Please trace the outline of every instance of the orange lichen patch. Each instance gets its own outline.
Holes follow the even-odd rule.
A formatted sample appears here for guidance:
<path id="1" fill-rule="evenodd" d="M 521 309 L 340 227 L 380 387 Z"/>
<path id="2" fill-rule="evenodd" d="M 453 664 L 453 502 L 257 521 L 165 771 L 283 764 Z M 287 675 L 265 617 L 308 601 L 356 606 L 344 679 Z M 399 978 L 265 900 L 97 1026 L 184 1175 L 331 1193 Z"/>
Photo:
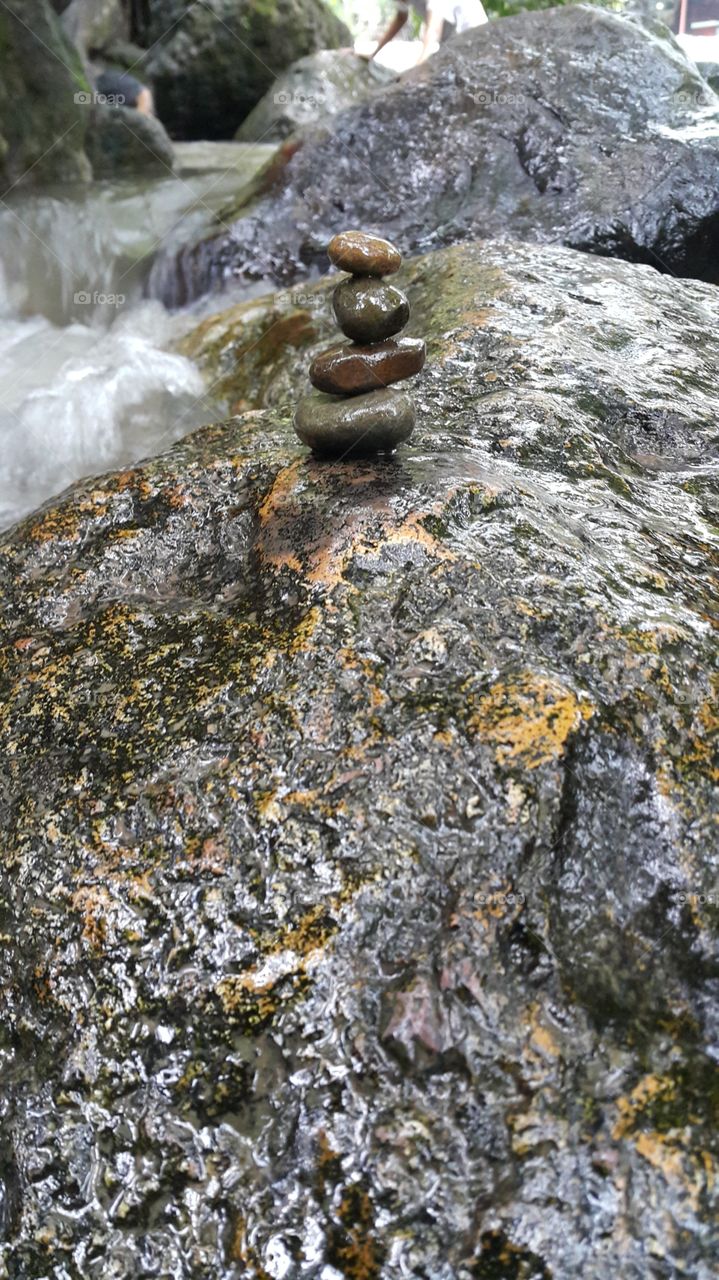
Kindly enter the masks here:
<path id="1" fill-rule="evenodd" d="M 114 487 L 116 491 L 122 492 L 130 488 L 137 487 L 141 480 L 142 473 L 135 469 L 130 469 L 117 473 L 114 479 Z"/>
<path id="2" fill-rule="evenodd" d="M 498 682 L 480 702 L 468 723 L 469 731 L 495 745 L 497 762 L 502 765 L 515 759 L 530 769 L 561 757 L 567 740 L 594 711 L 593 707 L 557 681 L 531 672 L 524 672 L 510 680 Z"/>
<path id="3" fill-rule="evenodd" d="M 339 901 L 316 905 L 296 922 L 284 925 L 268 936 L 255 939 L 261 955 L 258 963 L 238 974 L 229 975 L 218 982 L 214 989 L 227 1015 L 241 1017 L 252 1027 L 258 1027 L 271 1019 L 289 1001 L 306 992 L 309 982 L 307 968 L 314 956 L 321 953 L 338 928 L 338 922 L 329 913 Z"/>
<path id="4" fill-rule="evenodd" d="M 347 509 L 339 513 L 320 529 L 315 522 L 315 528 L 305 535 L 302 550 L 303 576 L 307 582 L 330 588 L 342 581 L 346 568 L 358 556 L 379 556 L 388 546 L 418 546 L 434 559 L 451 560 L 455 556 L 425 529 L 422 523 L 432 512 L 417 513 L 403 520 L 397 521 L 389 506 L 375 499 L 354 510 Z M 275 552 L 272 563 L 287 564 L 292 553 L 289 549 L 284 555 Z M 287 530 L 287 535 L 296 544 L 301 536 L 295 523 L 293 530 Z"/>
<path id="5" fill-rule="evenodd" d="M 641 1079 L 629 1095 L 615 1100 L 619 1115 L 612 1132 L 613 1139 L 617 1141 L 633 1131 L 638 1119 L 650 1104 L 656 1099 L 671 1100 L 675 1097 L 675 1084 L 671 1078 L 649 1074 Z"/>
<path id="6" fill-rule="evenodd" d="M 374 1280 L 381 1275 L 383 1252 L 372 1233 L 373 1221 L 373 1208 L 368 1193 L 360 1183 L 354 1183 L 345 1188 L 337 1213 L 344 1230 L 341 1237 L 338 1232 L 334 1234 L 332 1257 L 347 1280 Z"/>
<path id="7" fill-rule="evenodd" d="M 679 771 L 695 770 L 704 775 L 714 783 L 719 782 L 719 718 L 717 700 L 713 698 L 703 702 L 696 710 L 693 727 L 689 734 L 689 748 L 683 755 L 679 763 Z"/>
<path id="8" fill-rule="evenodd" d="M 502 921 L 514 921 L 521 913 L 524 907 L 524 896 L 513 889 L 512 884 L 508 882 L 503 884 L 498 888 L 490 888 L 475 895 L 475 899 L 479 899 L 480 906 L 472 912 L 473 918 L 479 922 L 483 928 L 494 928 L 493 922 Z"/>
<path id="9" fill-rule="evenodd" d="M 57 540 L 62 541 L 76 540 L 80 536 L 79 529 L 79 505 L 68 503 L 50 510 L 29 527 L 29 540 L 41 543 Z"/>
<path id="10" fill-rule="evenodd" d="M 193 869 L 207 874 L 218 875 L 223 874 L 227 867 L 229 853 L 226 845 L 220 837 L 211 836 L 204 839 L 197 837 L 191 837 L 185 842 L 184 851 L 187 859 Z"/>
<path id="11" fill-rule="evenodd" d="M 368 658 L 360 655 L 354 650 L 348 647 L 339 650 L 337 656 L 343 667 L 347 670 L 360 672 L 366 682 L 366 690 L 370 705 L 376 707 L 386 704 L 388 700 L 387 695 L 378 687 L 373 678 L 378 675 L 378 665 L 374 663 Z"/>
<path id="12" fill-rule="evenodd" d="M 364 1185 L 359 1180 L 342 1186 L 342 1167 L 341 1154 L 332 1147 L 324 1129 L 318 1132 L 315 1186 L 317 1198 L 331 1217 L 326 1229 L 328 1258 L 347 1280 L 376 1280 L 381 1274 L 384 1252 L 373 1235 L 374 1213 L 372 1202 Z M 342 1196 L 336 1209 L 334 1192 L 339 1186 Z"/>
<path id="13" fill-rule="evenodd" d="M 258 510 L 258 516 L 262 530 L 258 542 L 258 550 L 265 561 L 274 567 L 280 569 L 287 567 L 298 573 L 302 574 L 302 564 L 295 551 L 289 544 L 288 531 L 282 518 L 285 514 L 289 497 L 295 493 L 301 460 L 297 459 L 279 472 Z"/>
<path id="14" fill-rule="evenodd" d="M 303 808 L 308 807 L 314 807 L 317 803 L 320 792 L 317 788 L 304 791 L 297 791 L 291 792 L 283 797 L 283 804 L 288 806 L 297 805 Z"/>
<path id="15" fill-rule="evenodd" d="M 639 1133 L 635 1139 L 635 1146 L 640 1155 L 654 1167 L 660 1170 L 668 1180 L 682 1181 L 684 1176 L 684 1155 L 681 1149 L 674 1145 L 669 1143 L 665 1135 L 653 1133 Z"/>
<path id="16" fill-rule="evenodd" d="M 261 558 L 273 568 L 287 568 L 301 574 L 304 580 L 330 588 L 342 581 L 345 568 L 358 556 L 379 556 L 384 548 L 410 544 L 437 559 L 454 559 L 453 553 L 429 533 L 422 522 L 445 506 L 439 502 L 435 508 L 403 518 L 396 517 L 388 499 L 376 497 L 368 480 L 366 465 L 324 463 L 320 471 L 310 477 L 322 488 L 332 492 L 340 484 L 348 499 L 329 516 L 316 503 L 315 489 L 311 488 L 304 495 L 301 485 L 307 481 L 306 462 L 299 458 L 281 471 L 258 511 L 261 527 L 256 546 Z M 366 488 L 366 495 L 347 491 Z"/>
<path id="17" fill-rule="evenodd" d="M 309 642 L 320 624 L 322 616 L 321 611 L 315 606 L 308 611 L 294 629 L 293 635 L 288 648 L 289 654 L 296 654 L 307 650 L 310 646 Z"/>
<path id="18" fill-rule="evenodd" d="M 561 1056 L 561 1048 L 546 1023 L 540 1020 L 541 1008 L 536 1002 L 530 1006 L 529 1013 L 530 1037 L 530 1047 L 532 1051 L 540 1055 L 543 1059 L 555 1060 Z"/>
<path id="19" fill-rule="evenodd" d="M 258 1260 L 256 1253 L 247 1239 L 247 1224 L 245 1218 L 239 1217 L 236 1222 L 228 1250 L 230 1259 L 241 1264 L 243 1268 L 243 1276 L 250 1277 L 254 1280 L 271 1280 L 270 1276 Z"/>
<path id="20" fill-rule="evenodd" d="M 337 921 L 328 915 L 328 911 L 337 908 L 338 904 L 335 900 L 327 904 L 317 904 L 296 923 L 288 925 L 279 934 L 273 950 L 286 949 L 292 950 L 307 959 L 318 951 L 323 949 L 330 937 L 337 933 Z"/>
<path id="21" fill-rule="evenodd" d="M 276 979 L 261 983 L 253 980 L 253 974 L 233 975 L 219 981 L 214 989 L 221 1002 L 225 1015 L 244 1024 L 247 1030 L 258 1030 L 272 1020 L 280 1009 L 303 992 L 307 986 L 307 981 L 303 973 L 298 970 L 283 974 Z"/>
<path id="22" fill-rule="evenodd" d="M 317 1144 L 318 1148 L 316 1185 L 319 1198 L 323 1198 L 329 1181 L 329 1191 L 341 1175 L 341 1157 L 339 1152 L 332 1148 L 325 1130 L 321 1129 L 318 1134 Z"/>
<path id="23" fill-rule="evenodd" d="M 32 983 L 32 990 L 39 1001 L 44 1004 L 50 1001 L 52 997 L 52 990 L 49 978 L 43 966 L 41 965 L 36 965 L 33 970 Z"/>
<path id="24" fill-rule="evenodd" d="M 88 886 L 77 889 L 72 901 L 73 908 L 80 913 L 83 919 L 82 937 L 94 953 L 102 952 L 107 936 L 107 919 L 111 902 L 110 895 L 106 888 L 99 886 Z"/>
<path id="25" fill-rule="evenodd" d="M 650 1074 L 640 1080 L 628 1097 L 619 1097 L 615 1103 L 619 1114 L 611 1134 L 614 1141 L 630 1140 L 640 1156 L 669 1181 L 679 1186 L 685 1193 L 692 1208 L 696 1211 L 699 1207 L 701 1194 L 714 1186 L 716 1175 L 716 1162 L 708 1152 L 689 1149 L 691 1130 L 683 1124 L 663 1132 L 640 1126 L 648 1120 L 652 1107 L 659 1103 L 663 1108 L 675 1102 L 677 1096 L 676 1083 L 670 1078 Z"/>
<path id="26" fill-rule="evenodd" d="M 699 1211 L 703 1194 L 713 1189 L 716 1178 L 716 1162 L 707 1151 L 689 1151 L 684 1144 L 685 1134 L 680 1130 L 676 1136 L 650 1132 L 638 1133 L 633 1140 L 638 1154 L 663 1175 L 666 1181 L 674 1183 L 684 1192 L 693 1211 Z"/>
<path id="27" fill-rule="evenodd" d="M 277 822 L 281 820 L 282 816 L 282 810 L 277 798 L 277 790 L 257 794 L 255 798 L 255 805 L 258 815 L 262 821 Z"/>
<path id="28" fill-rule="evenodd" d="M 187 505 L 189 501 L 188 495 L 178 487 L 172 487 L 162 491 L 162 498 L 168 505 L 174 509 L 179 509 Z"/>

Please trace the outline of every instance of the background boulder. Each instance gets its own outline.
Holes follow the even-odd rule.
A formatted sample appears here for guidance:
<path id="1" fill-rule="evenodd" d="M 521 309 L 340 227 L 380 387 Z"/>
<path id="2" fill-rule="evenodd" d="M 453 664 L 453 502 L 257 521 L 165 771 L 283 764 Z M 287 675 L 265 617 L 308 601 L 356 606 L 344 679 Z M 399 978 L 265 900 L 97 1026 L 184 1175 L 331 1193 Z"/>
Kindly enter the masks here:
<path id="1" fill-rule="evenodd" d="M 322 50 L 297 61 L 277 79 L 238 129 L 236 136 L 238 141 L 282 141 L 301 128 L 323 121 L 340 110 L 363 101 L 379 88 L 395 79 L 393 73 L 352 54 L 331 50 Z"/>
<path id="2" fill-rule="evenodd" d="M 635 266 L 527 244 L 466 244 L 413 260 L 399 274 L 415 304 L 410 332 L 428 337 L 428 362 L 415 387 L 418 431 L 393 460 L 316 464 L 298 444 L 289 421 L 311 355 L 332 331 L 328 281 L 206 320 L 191 340 L 243 412 L 137 467 L 77 485 L 6 535 L 1 544 L 0 744 L 6 768 L 0 799 L 1 1201 L 9 1280 L 35 1276 L 223 1276 L 467 1277 L 714 1280 L 718 1185 L 716 761 L 719 353 L 714 288 Z"/>
<path id="3" fill-rule="evenodd" d="M 81 53 L 85 56 L 101 51 L 113 43 L 129 39 L 128 13 L 121 0 L 71 0 L 70 5 L 64 9 L 62 21 L 69 37 Z"/>
<path id="4" fill-rule="evenodd" d="M 246 0 L 209 0 L 188 7 L 183 0 L 163 0 L 152 8 L 152 20 L 143 33 L 145 41 L 152 45 L 142 69 L 154 86 L 158 114 L 174 137 L 186 139 L 230 138 L 279 74 L 296 59 L 315 50 L 352 44 L 347 27 L 319 0 L 274 0 L 258 5 Z"/>
<path id="5" fill-rule="evenodd" d="M 171 141 L 159 120 L 129 107 L 97 104 L 94 108 L 91 127 L 88 133 L 87 148 L 95 177 L 107 178 L 126 174 L 154 172 L 164 176 L 174 167 L 174 151 Z"/>
<path id="6" fill-rule="evenodd" d="M 719 100 L 663 28 L 651 29 L 603 10 L 572 6 L 548 11 L 526 13 L 473 30 L 448 42 L 435 57 L 362 105 L 341 113 L 274 171 L 265 197 L 246 207 L 227 211 L 222 223 L 233 222 L 232 232 L 184 253 L 178 268 L 172 256 L 158 262 L 153 287 L 172 304 L 207 290 L 218 278 L 259 277 L 286 282 L 328 265 L 324 249 L 332 235 L 348 225 L 373 229 L 389 237 L 409 254 L 479 235 L 560 242 L 596 253 L 646 263 L 662 271 L 717 280 L 719 274 Z"/>
<path id="7" fill-rule="evenodd" d="M 88 122 L 87 95 L 89 88 L 77 53 L 65 34 L 60 21 L 47 0 L 8 0 L 0 6 L 0 182 L 3 186 L 56 180 L 69 182 L 90 177 L 90 168 L 83 149 L 85 132 Z"/>

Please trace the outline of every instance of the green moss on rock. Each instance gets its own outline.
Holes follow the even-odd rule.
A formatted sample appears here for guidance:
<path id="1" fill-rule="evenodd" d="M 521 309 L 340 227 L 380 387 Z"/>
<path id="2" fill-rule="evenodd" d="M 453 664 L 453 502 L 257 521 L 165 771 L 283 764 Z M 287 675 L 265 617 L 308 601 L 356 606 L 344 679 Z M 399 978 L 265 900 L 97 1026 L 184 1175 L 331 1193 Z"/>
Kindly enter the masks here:
<path id="1" fill-rule="evenodd" d="M 65 35 L 60 22 L 47 0 L 9 0 L 0 12 L 0 177 L 4 186 L 51 181 L 73 181 L 90 177 L 90 168 L 83 150 L 89 107 L 76 96 L 88 94 L 89 90 L 78 54 Z"/>

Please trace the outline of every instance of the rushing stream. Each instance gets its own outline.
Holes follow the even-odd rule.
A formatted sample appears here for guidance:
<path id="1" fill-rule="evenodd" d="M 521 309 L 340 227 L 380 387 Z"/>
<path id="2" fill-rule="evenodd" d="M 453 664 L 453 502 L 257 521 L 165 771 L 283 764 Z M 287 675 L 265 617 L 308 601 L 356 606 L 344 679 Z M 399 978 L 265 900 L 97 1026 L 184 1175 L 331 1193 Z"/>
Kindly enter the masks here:
<path id="1" fill-rule="evenodd" d="M 173 342 L 193 321 L 195 313 L 168 313 L 160 302 L 142 296 L 150 266 L 158 247 L 184 243 L 208 228 L 221 207 L 247 182 L 273 149 L 266 146 L 219 143 L 179 144 L 177 176 L 52 190 L 41 194 L 13 193 L 0 207 L 0 445 L 4 462 L 0 474 L 0 526 L 7 526 L 77 478 L 126 463 L 157 450 L 213 416 L 215 406 L 194 363 L 171 350 Z"/>

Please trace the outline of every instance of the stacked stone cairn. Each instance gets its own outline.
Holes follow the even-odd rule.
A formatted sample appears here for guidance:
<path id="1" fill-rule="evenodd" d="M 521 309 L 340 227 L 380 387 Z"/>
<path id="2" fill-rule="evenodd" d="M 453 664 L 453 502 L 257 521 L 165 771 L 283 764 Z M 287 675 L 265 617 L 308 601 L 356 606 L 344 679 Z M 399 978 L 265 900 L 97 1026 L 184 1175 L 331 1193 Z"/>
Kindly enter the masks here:
<path id="1" fill-rule="evenodd" d="M 310 380 L 316 390 L 300 399 L 293 422 L 298 436 L 316 455 L 336 458 L 365 456 L 377 453 L 390 453 L 411 435 L 415 424 L 415 412 L 411 397 L 390 385 L 416 375 L 424 365 L 426 352 L 424 340 L 397 336 L 409 320 L 410 308 L 406 294 L 383 278 L 397 271 L 402 263 L 399 251 L 387 240 L 355 230 L 337 234 L 327 247 L 331 263 L 351 274 L 337 285 L 333 294 L 333 309 L 340 328 L 352 342 L 331 347 L 315 358 L 309 369 Z"/>

